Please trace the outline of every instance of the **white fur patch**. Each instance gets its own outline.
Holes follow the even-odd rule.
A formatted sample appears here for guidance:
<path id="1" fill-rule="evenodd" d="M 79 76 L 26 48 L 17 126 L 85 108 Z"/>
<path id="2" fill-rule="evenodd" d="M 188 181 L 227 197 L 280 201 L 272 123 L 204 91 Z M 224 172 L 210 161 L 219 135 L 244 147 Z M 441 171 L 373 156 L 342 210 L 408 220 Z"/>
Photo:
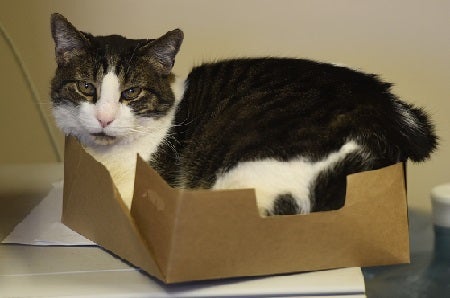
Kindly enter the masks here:
<path id="1" fill-rule="evenodd" d="M 339 151 L 331 153 L 321 161 L 317 162 L 313 162 L 301 157 L 296 158 L 288 162 L 281 162 L 270 158 L 252 162 L 242 162 L 228 172 L 218 177 L 213 189 L 227 189 L 254 188 L 256 193 L 258 207 L 260 211 L 260 214 L 264 215 L 266 210 L 272 211 L 274 202 L 278 195 L 289 193 L 295 198 L 300 208 L 302 213 L 309 213 L 312 207 L 309 197 L 309 187 L 318 175 L 322 171 L 327 169 L 337 162 L 341 160 L 348 154 L 353 152 L 360 147 L 355 141 L 349 141 L 341 147 Z"/>
<path id="2" fill-rule="evenodd" d="M 95 116 L 99 121 L 108 122 L 112 122 L 116 120 L 120 115 L 118 115 L 121 104 L 119 102 L 121 95 L 120 85 L 120 81 L 118 77 L 114 72 L 110 71 L 103 78 L 100 88 L 100 95 L 99 99 L 96 104 Z"/>

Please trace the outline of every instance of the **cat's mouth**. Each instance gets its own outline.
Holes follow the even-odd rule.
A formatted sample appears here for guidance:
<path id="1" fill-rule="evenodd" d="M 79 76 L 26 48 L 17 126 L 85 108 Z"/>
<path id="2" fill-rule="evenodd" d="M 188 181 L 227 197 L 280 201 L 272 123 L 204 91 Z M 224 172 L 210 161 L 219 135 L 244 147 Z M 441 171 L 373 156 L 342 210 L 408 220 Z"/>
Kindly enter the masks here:
<path id="1" fill-rule="evenodd" d="M 93 141 L 99 145 L 109 145 L 115 142 L 116 138 L 116 136 L 114 136 L 108 135 L 103 132 L 99 132 L 101 133 L 93 133 L 89 134 L 93 137 Z"/>

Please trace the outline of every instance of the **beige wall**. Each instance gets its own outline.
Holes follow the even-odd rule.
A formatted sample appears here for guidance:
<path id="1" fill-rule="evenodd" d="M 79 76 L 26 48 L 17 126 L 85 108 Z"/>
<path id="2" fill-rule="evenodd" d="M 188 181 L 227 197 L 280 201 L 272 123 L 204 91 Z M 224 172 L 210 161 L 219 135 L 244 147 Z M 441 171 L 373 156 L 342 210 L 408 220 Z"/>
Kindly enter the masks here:
<path id="1" fill-rule="evenodd" d="M 0 20 L 12 40 L 35 87 L 40 105 L 35 104 L 5 39 L 0 38 L 0 86 L 1 90 L 0 111 L 0 163 L 37 162 L 54 161 L 58 159 L 37 108 L 43 109 L 44 114 L 48 114 L 49 81 L 54 70 L 53 47 L 49 31 L 49 16 L 51 12 L 61 12 L 79 28 L 97 34 L 123 34 L 129 37 L 155 37 L 177 26 L 185 31 L 185 40 L 174 71 L 184 75 L 191 66 L 206 60 L 224 57 L 270 55 L 305 57 L 344 64 L 367 71 L 380 74 L 384 79 L 395 83 L 394 91 L 405 100 L 423 106 L 433 115 L 441 141 L 440 151 L 429 162 L 419 165 L 410 165 L 408 174 L 410 206 L 429 209 L 428 193 L 433 185 L 449 181 L 450 151 L 449 145 L 450 133 L 449 113 L 450 103 L 450 1 L 441 0 L 366 1 L 356 0 L 337 1 L 329 0 L 289 1 L 285 0 L 169 1 L 48 1 L 0 0 Z M 53 128 L 52 133 L 56 135 L 59 154 L 63 149 L 62 136 Z"/>

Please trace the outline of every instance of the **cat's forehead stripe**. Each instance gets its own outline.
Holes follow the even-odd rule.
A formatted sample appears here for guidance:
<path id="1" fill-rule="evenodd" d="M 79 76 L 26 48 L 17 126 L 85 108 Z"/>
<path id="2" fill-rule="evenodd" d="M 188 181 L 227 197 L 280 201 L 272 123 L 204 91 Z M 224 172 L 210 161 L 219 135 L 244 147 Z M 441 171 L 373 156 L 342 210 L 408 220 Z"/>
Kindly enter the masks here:
<path id="1" fill-rule="evenodd" d="M 120 82 L 119 78 L 115 72 L 111 71 L 109 71 L 103 78 L 101 83 L 100 92 L 100 101 L 107 102 L 111 101 L 115 102 L 119 100 L 120 98 Z"/>

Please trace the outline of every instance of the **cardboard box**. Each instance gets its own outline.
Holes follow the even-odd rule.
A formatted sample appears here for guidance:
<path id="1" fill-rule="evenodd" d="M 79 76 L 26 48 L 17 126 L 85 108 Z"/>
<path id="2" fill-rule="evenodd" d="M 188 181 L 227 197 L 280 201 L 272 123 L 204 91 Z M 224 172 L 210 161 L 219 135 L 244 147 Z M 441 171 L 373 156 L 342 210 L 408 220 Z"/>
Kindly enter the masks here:
<path id="1" fill-rule="evenodd" d="M 383 265 L 409 262 L 409 246 L 404 167 L 400 164 L 373 171 L 349 175 L 345 206 L 339 210 L 302 215 L 262 217 L 258 214 L 254 190 L 250 189 L 218 191 L 173 189 L 167 185 L 159 175 L 139 157 L 137 162 L 134 197 L 131 212 L 125 206 L 106 168 L 89 155 L 73 137 L 66 138 L 63 222 L 74 230 L 165 283 L 171 283 L 242 276 L 255 276 L 346 267 Z"/>

